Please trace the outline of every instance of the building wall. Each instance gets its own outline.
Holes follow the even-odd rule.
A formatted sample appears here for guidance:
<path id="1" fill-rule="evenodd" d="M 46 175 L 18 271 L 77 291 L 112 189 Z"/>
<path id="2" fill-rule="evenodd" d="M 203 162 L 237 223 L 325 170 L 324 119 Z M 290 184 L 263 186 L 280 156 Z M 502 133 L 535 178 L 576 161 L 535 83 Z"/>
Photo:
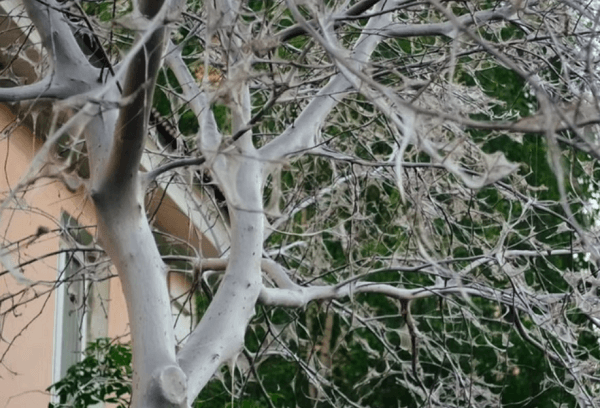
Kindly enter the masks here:
<path id="1" fill-rule="evenodd" d="M 26 278 L 42 283 L 34 286 L 21 285 L 3 268 L 0 277 L 0 314 L 10 310 L 0 322 L 0 359 L 0 408 L 30 407 L 47 407 L 51 397 L 45 390 L 52 382 L 53 337 L 54 323 L 54 293 L 51 283 L 57 276 L 57 256 L 42 257 L 59 249 L 59 239 L 57 235 L 48 233 L 35 240 L 25 239 L 19 246 L 19 250 L 9 254 L 15 264 L 30 259 L 41 258 L 22 269 Z M 36 234 L 40 226 L 52 230 L 58 228 L 61 213 L 65 211 L 77 218 L 80 225 L 94 225 L 94 210 L 82 192 L 72 194 L 58 181 L 43 179 L 29 188 L 24 196 L 19 193 L 17 201 L 0 215 L 0 234 L 3 249 L 8 242 L 14 242 Z M 27 170 L 39 143 L 27 129 L 21 127 L 8 135 L 2 134 L 0 144 L 0 193 L 3 201 L 10 188 L 16 185 Z M 126 336 L 128 332 L 125 303 L 118 278 L 110 279 L 110 300 L 104 303 L 108 311 L 108 337 Z M 4 129 L 13 122 L 14 116 L 4 107 L 0 105 L 0 129 Z M 15 308 L 16 303 L 22 304 Z M 121 339 L 127 341 L 127 336 Z M 11 298 L 6 297 L 17 294 Z"/>

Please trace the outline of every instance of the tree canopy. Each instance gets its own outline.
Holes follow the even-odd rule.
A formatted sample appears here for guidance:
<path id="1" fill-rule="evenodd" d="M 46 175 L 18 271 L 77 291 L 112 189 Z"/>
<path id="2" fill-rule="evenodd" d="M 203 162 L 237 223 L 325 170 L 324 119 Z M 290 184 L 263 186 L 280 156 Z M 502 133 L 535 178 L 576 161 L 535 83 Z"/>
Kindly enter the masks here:
<path id="1" fill-rule="evenodd" d="M 132 407 L 187 406 L 294 407 L 397 407 L 600 406 L 600 332 L 598 216 L 600 191 L 595 177 L 599 155 L 598 42 L 600 11 L 597 1 L 570 0 L 452 1 L 433 0 L 285 1 L 110 0 L 94 1 L 23 0 L 27 15 L 14 11 L 37 37 L 1 50 L 11 57 L 1 74 L 13 82 L 0 90 L 0 102 L 34 101 L 21 110 L 48 100 L 55 122 L 27 175 L 6 194 L 0 208 L 3 218 L 19 194 L 42 177 L 54 177 L 86 191 L 97 210 L 94 241 L 112 262 L 125 291 L 132 336 Z M 198 244 L 166 236 L 153 226 L 149 202 L 176 190 L 185 196 L 187 205 L 212 221 L 195 225 L 218 250 L 218 257 L 206 258 Z M 198 324 L 184 341 L 176 345 L 166 279 L 169 270 L 187 276 Z M 37 282 L 19 271 L 26 259 L 13 260 L 14 242 L 4 242 L 1 257 L 7 273 L 34 291 Z M 13 66 L 30 49 L 40 49 L 39 80 L 27 84 Z M 40 172 L 50 162 L 53 170 Z"/>

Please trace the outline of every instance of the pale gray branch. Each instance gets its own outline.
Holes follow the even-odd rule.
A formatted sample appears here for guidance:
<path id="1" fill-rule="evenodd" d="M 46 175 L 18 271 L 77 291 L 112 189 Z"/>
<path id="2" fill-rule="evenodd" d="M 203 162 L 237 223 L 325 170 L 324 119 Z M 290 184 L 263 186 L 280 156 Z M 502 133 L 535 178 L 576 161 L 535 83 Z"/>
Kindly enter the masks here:
<path id="1" fill-rule="evenodd" d="M 175 75 L 182 89 L 183 96 L 188 102 L 190 107 L 198 119 L 200 128 L 197 137 L 198 145 L 202 154 L 209 159 L 209 163 L 213 159 L 217 152 L 222 139 L 222 136 L 218 130 L 214 115 L 210 107 L 210 102 L 205 92 L 201 91 L 186 65 L 183 61 L 181 55 L 181 50 L 169 41 L 166 57 L 166 63 Z"/>
<path id="2" fill-rule="evenodd" d="M 338 72 L 329 82 L 326 86 L 321 89 L 315 97 L 304 109 L 292 125 L 276 138 L 263 147 L 259 151 L 262 158 L 267 161 L 278 161 L 287 156 L 301 153 L 319 143 L 319 135 L 323 123 L 331 111 L 345 95 L 352 85 L 343 74 Z M 383 38 L 382 36 L 367 34 L 363 32 L 358 40 L 350 58 L 354 67 L 358 68 L 368 61 L 372 53 Z M 370 19 L 365 30 L 375 32 L 388 23 L 378 16 Z M 381 11 L 385 11 L 392 4 L 385 5 Z"/>
<path id="3" fill-rule="evenodd" d="M 374 33 L 383 36 L 393 38 L 402 38 L 422 36 L 432 36 L 439 35 L 451 38 L 456 38 L 459 30 L 454 22 L 448 22 L 424 24 L 409 24 L 397 23 L 391 24 Z M 513 6 L 492 10 L 485 10 L 470 14 L 466 14 L 457 18 L 458 22 L 465 27 L 471 25 L 480 25 L 486 22 L 501 20 L 509 20 L 515 14 L 515 10 Z"/>
<path id="4" fill-rule="evenodd" d="M 142 176 L 143 178 L 142 184 L 146 185 L 152 181 L 153 181 L 160 175 L 164 173 L 178 168 L 192 166 L 199 166 L 205 163 L 206 159 L 203 157 L 194 157 L 190 158 L 181 159 L 169 162 L 146 173 Z"/>
<path id="5" fill-rule="evenodd" d="M 36 1 L 38 0 L 24 0 L 23 3 L 29 16 L 38 30 L 43 45 L 52 57 L 53 67 L 55 74 L 60 77 L 69 75 L 75 73 L 71 71 L 78 71 L 94 69 L 88 61 L 85 55 L 79 46 L 68 23 L 64 14 L 60 10 L 66 6 L 54 0 Z"/>

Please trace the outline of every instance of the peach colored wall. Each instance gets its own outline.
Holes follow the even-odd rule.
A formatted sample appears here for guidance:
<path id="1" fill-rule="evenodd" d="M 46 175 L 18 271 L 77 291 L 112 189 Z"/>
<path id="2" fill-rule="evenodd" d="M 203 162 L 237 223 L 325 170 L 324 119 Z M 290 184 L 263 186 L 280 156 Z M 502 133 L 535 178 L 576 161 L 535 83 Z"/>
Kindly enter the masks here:
<path id="1" fill-rule="evenodd" d="M 50 396 L 44 391 L 52 382 L 52 370 L 54 311 L 54 299 L 52 287 L 41 284 L 30 288 L 17 284 L 11 275 L 4 272 L 0 277 L 0 313 L 10 310 L 16 302 L 30 301 L 12 310 L 1 322 L 0 355 L 0 408 L 32 407 L 47 407 Z M 53 230 L 59 226 L 58 220 L 62 211 L 66 211 L 78 219 L 80 225 L 94 225 L 93 208 L 82 194 L 72 194 L 56 181 L 44 179 L 35 184 L 0 216 L 0 236 L 3 248 L 6 243 L 34 235 L 41 225 Z M 21 127 L 7 136 L 3 134 L 0 143 L 0 198 L 4 199 L 10 188 L 15 186 L 28 167 L 38 144 L 29 131 Z M 109 335 L 113 337 L 128 334 L 125 304 L 118 279 L 111 279 L 111 300 L 109 304 Z M 59 249 L 59 241 L 56 234 L 47 234 L 30 243 L 28 239 L 20 245 L 20 251 L 13 254 L 13 263 L 39 257 Z M 51 282 L 56 278 L 57 256 L 51 256 L 35 262 L 24 268 L 25 277 L 34 281 Z M 12 114 L 0 104 L 0 130 L 13 120 Z M 17 293 L 17 297 L 9 301 L 5 297 Z"/>

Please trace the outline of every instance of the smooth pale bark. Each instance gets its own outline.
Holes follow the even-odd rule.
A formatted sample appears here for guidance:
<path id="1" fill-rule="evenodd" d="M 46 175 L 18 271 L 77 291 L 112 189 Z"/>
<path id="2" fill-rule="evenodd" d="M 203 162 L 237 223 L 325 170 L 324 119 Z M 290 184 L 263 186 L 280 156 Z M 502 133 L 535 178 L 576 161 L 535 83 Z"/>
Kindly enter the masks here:
<path id="1" fill-rule="evenodd" d="M 60 82 L 70 75 L 81 72 L 80 67 L 90 65 L 83 52 L 78 45 L 69 26 L 66 22 L 66 18 L 59 10 L 66 5 L 53 0 L 49 0 L 45 2 L 41 2 L 34 0 L 25 0 L 23 3 L 30 18 L 38 30 L 44 47 L 51 56 L 54 68 L 57 68 L 54 73 L 58 77 L 56 81 Z"/>
<path id="2" fill-rule="evenodd" d="M 420 24 L 408 24 L 398 23 L 392 24 L 382 29 L 377 31 L 377 34 L 394 38 L 402 38 L 422 36 L 431 36 L 440 35 L 455 39 L 459 31 L 456 25 L 450 22 L 444 22 L 442 23 Z M 456 19 L 464 26 L 475 25 L 481 25 L 488 21 L 501 20 L 509 20 L 516 12 L 512 6 L 489 11 L 485 10 L 462 16 Z"/>
<path id="3" fill-rule="evenodd" d="M 225 190 L 230 205 L 231 225 L 231 247 L 230 256 L 224 277 L 216 294 L 204 316 L 178 355 L 179 363 L 189 379 L 188 398 L 193 399 L 210 379 L 214 373 L 222 364 L 236 359 L 243 346 L 245 330 L 254 312 L 254 308 L 262 287 L 261 272 L 262 245 L 264 229 L 264 217 L 262 207 L 262 163 L 255 158 L 244 155 L 235 155 L 228 158 L 229 172 L 233 173 Z"/>
<path id="4" fill-rule="evenodd" d="M 142 202 L 135 198 L 137 194 L 126 196 L 113 195 L 109 192 L 93 195 L 98 217 L 98 229 L 102 246 L 111 257 L 118 271 L 127 303 L 128 313 L 131 327 L 134 373 L 132 407 L 158 407 L 165 403 L 161 395 L 172 391 L 162 389 L 158 380 L 167 372 L 172 373 L 175 365 L 175 341 L 172 329 L 172 321 L 169 296 L 166 283 L 166 268 L 159 253 L 147 220 Z M 183 387 L 172 401 L 185 401 L 185 387 Z M 184 376 L 179 369 L 181 381 L 185 384 Z"/>
<path id="5" fill-rule="evenodd" d="M 218 182 L 226 198 L 231 221 L 231 240 L 230 255 L 223 279 L 215 296 L 200 322 L 178 355 L 178 362 L 188 378 L 188 401 L 194 399 L 223 363 L 234 363 L 243 348 L 245 331 L 254 313 L 254 308 L 262 287 L 261 264 L 264 229 L 263 192 L 264 175 L 262 158 L 257 155 L 249 131 L 237 140 L 228 140 L 226 146 L 222 146 L 223 137 L 218 132 L 212 111 L 208 108 L 207 97 L 202 92 L 192 106 L 199 118 L 201 127 L 197 139 L 200 149 L 210 163 L 213 175 Z M 232 111 L 233 135 L 248 124 L 251 116 L 251 105 L 248 82 L 244 79 L 250 71 L 250 54 L 243 52 L 239 36 L 248 28 L 241 24 L 237 24 L 241 3 L 236 1 L 207 2 L 207 14 L 213 17 L 213 22 L 218 21 L 218 26 L 208 25 L 207 30 L 207 42 L 212 41 L 212 34 L 216 33 L 221 42 L 230 45 L 230 77 L 239 79 L 236 85 L 227 90 L 227 98 L 234 102 L 229 105 Z M 185 84 L 193 83 L 186 68 L 175 60 L 170 65 L 180 81 Z M 182 90 L 195 99 L 197 94 L 191 91 L 187 85 Z"/>
<path id="6" fill-rule="evenodd" d="M 172 43 L 169 44 L 165 63 L 173 72 L 182 88 L 182 93 L 189 101 L 189 106 L 198 119 L 200 127 L 197 137 L 198 145 L 204 157 L 208 162 L 212 162 L 216 156 L 219 147 L 222 141 L 223 136 L 219 133 L 214 115 L 211 109 L 209 100 L 205 91 L 198 93 L 198 88 L 188 68 L 181 57 L 181 50 Z"/>
<path id="7" fill-rule="evenodd" d="M 128 68 L 123 84 L 123 97 L 127 101 L 120 110 L 108 157 L 97 150 L 98 156 L 91 156 L 93 170 L 91 195 L 96 207 L 100 242 L 113 261 L 118 271 L 127 303 L 128 313 L 131 330 L 134 372 L 132 406 L 148 408 L 170 406 L 187 406 L 186 396 L 187 380 L 183 372 L 177 365 L 175 355 L 175 341 L 166 276 L 167 269 L 162 260 L 153 237 L 145 212 L 143 201 L 142 180 L 139 175 L 139 167 L 145 143 L 149 111 L 158 70 L 160 66 L 168 30 L 161 24 L 145 40 L 142 48 L 137 50 Z M 164 5 L 162 1 L 140 2 L 139 10 L 144 17 L 154 18 Z M 95 142 L 102 142 L 102 135 L 95 134 Z M 88 138 L 88 142 L 94 142 L 94 132 Z M 168 1 L 165 7 L 172 6 Z"/>

